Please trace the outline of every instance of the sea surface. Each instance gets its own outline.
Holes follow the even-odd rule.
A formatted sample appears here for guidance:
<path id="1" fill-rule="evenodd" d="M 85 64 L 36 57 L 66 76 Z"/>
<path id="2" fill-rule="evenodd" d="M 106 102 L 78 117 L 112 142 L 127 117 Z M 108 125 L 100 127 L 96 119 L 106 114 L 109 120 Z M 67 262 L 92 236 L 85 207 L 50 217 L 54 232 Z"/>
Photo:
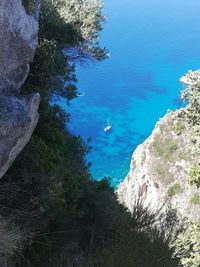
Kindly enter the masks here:
<path id="1" fill-rule="evenodd" d="M 190 69 L 200 69 L 200 1 L 195 0 L 105 0 L 105 11 L 108 16 L 108 21 L 101 35 L 101 44 L 107 47 L 112 57 L 101 63 L 93 63 L 78 67 L 78 86 L 83 95 L 72 101 L 70 107 L 66 106 L 67 111 L 71 112 L 71 121 L 69 126 L 72 132 L 80 135 L 86 140 L 91 137 L 92 150 L 89 154 L 87 160 L 92 162 L 91 173 L 96 180 L 106 176 L 111 177 L 113 186 L 117 186 L 128 173 L 132 154 L 137 145 L 143 142 L 151 133 L 157 120 L 165 114 L 169 108 L 174 110 L 180 107 L 179 91 L 184 87 L 179 81 L 180 76 Z M 106 133 L 103 131 L 108 119 L 112 125 L 112 130 Z"/>

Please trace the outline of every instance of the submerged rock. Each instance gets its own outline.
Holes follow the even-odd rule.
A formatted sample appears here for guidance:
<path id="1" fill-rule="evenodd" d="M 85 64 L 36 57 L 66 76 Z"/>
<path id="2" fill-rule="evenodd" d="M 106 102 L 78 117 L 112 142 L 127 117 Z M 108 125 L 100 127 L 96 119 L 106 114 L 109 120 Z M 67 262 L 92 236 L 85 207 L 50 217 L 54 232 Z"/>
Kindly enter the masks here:
<path id="1" fill-rule="evenodd" d="M 33 16 L 27 14 L 22 5 L 21 0 L 1 0 L 0 3 L 0 65 L 0 179 L 16 157 L 24 147 L 29 140 L 38 121 L 38 108 L 40 97 L 38 93 L 25 96 L 20 96 L 20 88 L 26 79 L 29 72 L 29 63 L 32 62 L 37 44 L 38 38 L 38 23 Z"/>

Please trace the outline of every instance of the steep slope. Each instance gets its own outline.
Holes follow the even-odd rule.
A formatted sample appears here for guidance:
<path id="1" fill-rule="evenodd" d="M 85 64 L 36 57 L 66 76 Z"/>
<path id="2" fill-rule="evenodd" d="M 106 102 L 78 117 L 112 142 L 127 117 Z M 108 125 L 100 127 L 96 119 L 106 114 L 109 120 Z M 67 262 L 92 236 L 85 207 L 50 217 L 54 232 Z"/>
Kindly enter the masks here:
<path id="1" fill-rule="evenodd" d="M 142 144 L 137 147 L 133 154 L 130 167 L 130 171 L 124 181 L 119 185 L 118 194 L 119 200 L 123 203 L 132 211 L 135 202 L 139 197 L 143 200 L 145 205 L 155 209 L 164 205 L 165 209 L 168 206 L 176 210 L 181 217 L 187 217 L 194 222 L 200 218 L 200 191 L 194 186 L 190 186 L 188 183 L 189 169 L 197 160 L 194 152 L 193 151 L 194 145 L 191 140 L 189 129 L 181 118 L 182 109 L 175 112 L 170 112 L 163 117 L 156 125 L 155 128 L 149 138 Z"/>

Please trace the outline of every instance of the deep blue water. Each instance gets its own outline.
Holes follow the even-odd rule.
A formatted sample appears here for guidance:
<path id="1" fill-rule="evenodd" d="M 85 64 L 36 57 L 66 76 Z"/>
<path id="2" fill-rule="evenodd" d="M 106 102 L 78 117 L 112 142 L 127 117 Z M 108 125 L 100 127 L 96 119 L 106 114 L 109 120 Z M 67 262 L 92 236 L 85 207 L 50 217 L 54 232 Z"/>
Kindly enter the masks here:
<path id="1" fill-rule="evenodd" d="M 179 82 L 179 77 L 189 69 L 196 69 L 200 67 L 200 21 L 199 17 L 200 1 L 194 0 L 105 0 L 105 10 L 108 15 L 109 21 L 105 26 L 102 36 L 101 43 L 107 47 L 111 55 L 110 59 L 103 62 L 80 67 L 78 70 L 79 90 L 85 93 L 85 96 L 76 98 L 67 109 L 72 114 L 70 128 L 73 133 L 79 134 L 86 139 L 91 136 L 93 148 L 87 159 L 92 162 L 91 172 L 96 180 L 106 176 L 110 176 L 114 185 L 118 184 L 126 175 L 128 171 L 132 154 L 137 145 L 144 141 L 151 132 L 157 120 L 166 113 L 167 109 L 175 110 L 180 105 L 179 92 L 182 86 Z M 103 133 L 108 118 L 114 127 L 110 133 Z"/>

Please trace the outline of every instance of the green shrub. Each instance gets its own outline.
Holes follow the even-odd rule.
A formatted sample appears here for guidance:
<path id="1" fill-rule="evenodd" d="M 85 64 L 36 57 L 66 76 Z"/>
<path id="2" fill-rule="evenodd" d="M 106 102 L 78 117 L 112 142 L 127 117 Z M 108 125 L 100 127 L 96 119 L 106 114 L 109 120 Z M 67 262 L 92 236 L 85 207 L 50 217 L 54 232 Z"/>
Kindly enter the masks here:
<path id="1" fill-rule="evenodd" d="M 199 224 L 195 224 L 189 223 L 191 224 L 186 225 L 185 230 L 179 234 L 178 239 L 177 237 L 174 243 L 175 250 L 176 248 L 175 255 L 176 257 L 180 258 L 181 264 L 181 266 L 186 267 L 199 267 L 200 261 L 200 226 Z"/>
<path id="2" fill-rule="evenodd" d="M 177 121 L 177 122 L 174 126 L 174 130 L 177 135 L 180 135 L 184 129 L 185 127 L 185 123 L 182 121 Z"/>
<path id="3" fill-rule="evenodd" d="M 162 184 L 166 184 L 165 185 L 169 184 L 172 180 L 172 176 L 167 165 L 164 163 L 160 161 L 159 163 L 158 161 L 155 167 L 156 177 L 157 175 L 160 182 L 161 180 Z"/>
<path id="4" fill-rule="evenodd" d="M 190 176 L 188 181 L 190 185 L 195 185 L 198 189 L 200 186 L 200 165 L 199 163 L 195 165 L 190 169 L 189 173 L 189 177 Z"/>
<path id="5" fill-rule="evenodd" d="M 191 198 L 190 202 L 195 205 L 199 205 L 200 203 L 200 195 L 197 193 L 195 193 Z"/>
<path id="6" fill-rule="evenodd" d="M 175 142 L 171 139 L 168 138 L 164 139 L 157 137 L 154 142 L 153 141 L 152 148 L 153 152 L 164 159 L 171 161 L 173 157 L 173 154 L 177 148 L 177 146 Z"/>
<path id="7" fill-rule="evenodd" d="M 174 184 L 168 188 L 167 192 L 167 196 L 172 197 L 177 194 L 182 192 L 182 189 L 179 183 L 178 182 Z"/>

